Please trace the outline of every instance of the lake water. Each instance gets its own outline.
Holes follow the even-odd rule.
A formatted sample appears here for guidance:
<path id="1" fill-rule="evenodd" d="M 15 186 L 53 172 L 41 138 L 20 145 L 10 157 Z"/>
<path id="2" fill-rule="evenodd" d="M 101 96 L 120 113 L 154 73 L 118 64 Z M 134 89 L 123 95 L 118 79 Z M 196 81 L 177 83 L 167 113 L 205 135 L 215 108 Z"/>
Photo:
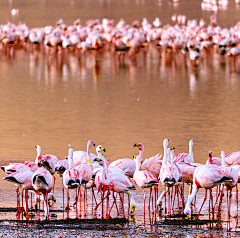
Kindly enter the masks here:
<path id="1" fill-rule="evenodd" d="M 41 145 L 43 153 L 55 154 L 61 159 L 65 158 L 70 145 L 74 150 L 85 150 L 87 142 L 90 139 L 106 148 L 105 156 L 111 161 L 125 157 L 131 158 L 139 152 L 132 145 L 141 142 L 145 145 L 144 159 L 163 151 L 162 143 L 164 138 L 170 138 L 169 146 L 175 146 L 176 153 L 188 151 L 188 141 L 194 137 L 195 144 L 193 149 L 196 162 L 203 163 L 208 159 L 208 151 L 212 150 L 214 156 L 219 156 L 222 149 L 227 153 L 239 150 L 240 146 L 240 103 L 239 84 L 240 69 L 238 60 L 234 67 L 231 59 L 221 58 L 215 53 L 201 59 L 198 66 L 193 66 L 189 62 L 183 63 L 185 59 L 175 60 L 173 55 L 161 53 L 153 43 L 143 49 L 132 59 L 127 58 L 121 63 L 113 52 L 106 50 L 79 55 L 70 51 L 63 54 L 48 56 L 42 47 L 38 52 L 29 45 L 26 49 L 16 50 L 10 57 L 4 53 L 4 49 L 0 49 L 0 70 L 1 74 L 0 87 L 0 164 L 29 160 L 34 160 L 36 156 L 35 144 Z M 204 11 L 200 9 L 201 2 L 193 0 L 181 0 L 177 5 L 170 1 L 141 0 L 137 1 L 91 0 L 80 1 L 68 0 L 50 1 L 42 0 L 34 1 L 15 1 L 0 1 L 0 21 L 3 25 L 8 19 L 16 24 L 20 21 L 25 22 L 30 27 L 53 25 L 62 17 L 67 24 L 71 24 L 75 19 L 80 18 L 82 24 L 91 19 L 107 17 L 115 20 L 115 25 L 121 17 L 129 24 L 134 20 L 142 21 L 143 16 L 152 21 L 159 16 L 163 24 L 172 23 L 171 17 L 174 13 L 185 14 L 190 20 L 203 18 L 208 22 L 212 11 Z M 223 27 L 230 27 L 240 20 L 239 16 L 240 8 L 232 0 L 226 9 L 217 12 L 218 23 Z M 15 205 L 15 200 L 9 201 L 15 190 L 7 182 L 1 181 L 0 206 Z M 20 8 L 19 16 L 11 16 L 11 8 Z M 4 173 L 0 172 L 1 179 Z"/>

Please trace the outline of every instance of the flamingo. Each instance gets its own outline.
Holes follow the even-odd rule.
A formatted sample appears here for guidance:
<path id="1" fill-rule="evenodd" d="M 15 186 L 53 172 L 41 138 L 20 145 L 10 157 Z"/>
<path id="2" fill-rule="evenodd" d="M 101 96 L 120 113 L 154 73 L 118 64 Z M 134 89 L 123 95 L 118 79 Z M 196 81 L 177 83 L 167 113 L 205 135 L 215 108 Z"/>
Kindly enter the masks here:
<path id="1" fill-rule="evenodd" d="M 192 149 L 194 144 L 194 140 L 192 138 L 189 142 L 189 153 L 179 153 L 175 156 L 174 160 L 175 164 L 177 161 L 181 161 L 189 163 L 193 163 L 194 161 L 193 149 Z"/>
<path id="2" fill-rule="evenodd" d="M 40 167 L 33 173 L 32 180 L 32 185 L 33 187 L 36 192 L 42 194 L 44 198 L 44 203 L 45 219 L 48 220 L 49 220 L 49 216 L 48 197 L 48 193 L 50 193 L 53 187 L 53 182 L 51 173 L 46 169 L 44 167 Z"/>
<path id="3" fill-rule="evenodd" d="M 173 161 L 174 153 L 170 153 L 171 149 L 169 147 L 166 152 L 166 150 L 168 142 L 167 143 L 166 138 L 163 143 L 164 149 L 164 157 L 163 162 L 159 175 L 160 180 L 162 184 L 162 185 L 166 186 L 166 188 L 162 193 L 158 199 L 157 202 L 157 204 L 160 210 L 162 210 L 162 199 L 166 194 L 169 190 L 169 187 L 172 187 L 178 184 L 181 180 L 181 175 L 179 169 Z M 171 157 L 171 162 L 170 159 L 170 155 Z M 170 208 L 169 206 L 169 210 L 170 212 Z"/>
<path id="4" fill-rule="evenodd" d="M 233 181 L 233 178 L 230 176 L 225 174 L 221 167 L 213 164 L 206 164 L 196 168 L 193 178 L 193 187 L 191 195 L 189 196 L 185 207 L 184 212 L 188 217 L 189 218 L 191 218 L 191 209 L 190 205 L 197 193 L 199 188 L 201 188 L 201 187 L 206 189 L 205 197 L 201 207 L 200 208 L 197 218 L 199 217 L 202 208 L 206 200 L 207 196 L 207 189 L 210 189 L 226 181 Z M 210 198 L 212 202 L 212 215 L 214 214 L 214 210 L 211 189 L 210 192 Z M 211 156 L 212 152 L 210 150 L 209 152 L 209 156 Z"/>
<path id="5" fill-rule="evenodd" d="M 209 158 L 206 162 L 206 164 L 214 164 L 220 166 L 222 165 L 222 158 L 218 157 L 213 157 L 211 152 L 210 154 L 209 152 Z"/>
<path id="6" fill-rule="evenodd" d="M 33 186 L 32 185 L 32 177 L 33 173 L 29 168 L 28 170 L 22 171 L 12 172 L 14 173 L 9 174 L 5 177 L 3 178 L 4 180 L 12 182 L 16 184 L 17 188 L 17 213 L 21 212 L 20 211 L 20 205 L 19 192 L 19 188 L 22 188 L 22 200 L 23 198 L 23 193 L 25 190 L 25 194 L 26 212 L 26 219 L 29 219 L 28 210 L 28 190 L 34 190 Z M 23 199 L 22 202 L 23 204 Z"/>
<path id="7" fill-rule="evenodd" d="M 227 191 L 228 210 L 229 217 L 230 215 L 230 210 L 231 200 L 232 192 L 232 188 L 236 186 L 238 181 L 238 173 L 236 169 L 228 165 L 225 161 L 225 152 L 223 151 L 221 151 L 222 165 L 221 167 L 223 172 L 227 175 L 231 177 L 232 177 L 232 179 L 231 181 L 227 181 L 223 182 L 223 186 L 221 196 L 219 205 L 219 209 L 220 209 L 220 205 L 223 193 L 224 187 L 224 186 L 226 187 Z M 228 198 L 228 190 L 230 190 L 230 195 L 228 200 Z"/>
<path id="8" fill-rule="evenodd" d="M 108 159 L 105 159 L 103 167 L 101 174 L 101 182 L 103 186 L 103 190 L 108 190 L 119 193 L 126 193 L 130 198 L 130 207 L 131 213 L 134 213 L 136 205 L 133 196 L 130 192 L 129 190 L 134 189 L 135 189 L 135 187 L 132 183 L 129 177 L 124 174 L 125 173 L 119 172 L 110 174 L 106 179 L 105 176 L 105 168 L 108 168 Z M 116 202 L 116 198 L 115 196 L 112 206 L 109 211 L 109 215 L 107 216 L 110 216 L 110 213 L 113 206 Z"/>
<path id="9" fill-rule="evenodd" d="M 231 166 L 234 165 L 240 165 L 240 151 L 236 151 L 238 152 L 233 152 L 229 154 L 226 155 L 225 158 L 226 163 Z"/>
<path id="10" fill-rule="evenodd" d="M 53 178 L 53 191 L 54 193 L 55 180 L 56 180 L 54 176 L 55 171 L 55 167 L 56 165 L 60 160 L 57 156 L 49 154 L 47 154 L 41 155 L 41 147 L 40 145 L 36 145 L 37 154 L 35 162 L 39 167 L 43 167 L 45 168 L 52 174 Z"/>
<path id="11" fill-rule="evenodd" d="M 63 184 L 67 190 L 67 205 L 68 211 L 70 210 L 69 207 L 69 189 L 78 189 L 81 184 L 82 180 L 82 176 L 80 172 L 76 169 L 74 168 L 75 166 L 73 160 L 73 150 L 74 149 L 70 148 L 68 154 L 68 159 L 69 169 L 65 170 L 62 177 L 63 179 Z M 77 204 L 78 196 L 77 194 L 76 199 L 76 212 L 77 210 Z M 78 191 L 76 193 L 78 194 Z"/>
<path id="12" fill-rule="evenodd" d="M 49 154 L 40 155 L 41 153 L 41 149 L 40 145 L 36 145 L 37 154 L 35 162 L 39 167 L 44 167 L 53 175 L 55 172 L 55 165 L 59 162 L 59 158 L 57 156 Z"/>
<path id="13" fill-rule="evenodd" d="M 10 163 L 6 165 L 2 166 L 1 165 L 1 169 L 7 174 L 10 174 L 15 172 L 29 170 L 33 172 L 35 172 L 37 170 L 38 166 L 32 161 L 25 161 L 22 163 Z"/>
<path id="14" fill-rule="evenodd" d="M 87 158 L 88 154 L 88 150 L 89 152 L 89 156 L 91 159 L 92 160 L 93 160 L 98 157 L 94 154 L 90 153 L 90 148 L 91 146 L 95 146 L 95 143 L 92 142 L 92 140 L 89 140 L 87 144 L 87 152 L 83 151 L 74 151 L 73 154 L 73 159 L 76 166 L 80 164 L 81 164 L 82 161 Z"/>
<path id="15" fill-rule="evenodd" d="M 90 148 L 91 146 L 95 146 L 95 143 L 91 140 L 89 140 L 87 144 L 87 157 L 86 157 L 80 162 L 82 163 L 78 165 L 74 168 L 77 170 L 81 173 L 82 177 L 82 183 L 84 186 L 84 212 L 85 210 L 86 197 L 87 195 L 86 185 L 90 180 L 91 182 L 93 172 L 92 161 L 91 155 L 90 152 Z M 92 194 L 93 196 L 95 195 L 93 194 Z M 74 162 L 75 164 L 75 161 Z"/>
<path id="16" fill-rule="evenodd" d="M 133 175 L 133 179 L 136 184 L 141 188 L 143 189 L 144 197 L 144 214 L 145 212 L 145 201 L 146 195 L 144 189 L 144 188 L 148 188 L 153 186 L 154 185 L 158 184 L 158 180 L 156 176 L 150 172 L 148 171 L 140 171 L 140 156 L 137 156 L 135 160 L 136 164 L 136 169 Z M 142 150 L 140 150 L 140 151 L 142 155 Z M 150 197 L 149 198 L 149 202 L 151 202 L 150 201 Z M 150 206 L 150 204 L 151 203 L 149 203 L 149 208 Z"/>
<path id="17" fill-rule="evenodd" d="M 126 171 L 126 175 L 127 175 L 131 178 L 132 178 L 134 173 L 136 169 L 136 164 L 134 160 L 127 158 L 121 158 L 123 159 L 118 159 L 114 161 L 109 164 L 109 169 L 111 169 L 111 167 L 117 167 L 121 169 L 122 171 Z"/>
<path id="18" fill-rule="evenodd" d="M 65 171 L 66 170 L 69 168 L 69 163 L 68 159 L 63 159 L 65 160 L 59 160 L 59 161 L 55 166 L 55 171 L 61 178 L 63 175 L 63 174 Z"/>

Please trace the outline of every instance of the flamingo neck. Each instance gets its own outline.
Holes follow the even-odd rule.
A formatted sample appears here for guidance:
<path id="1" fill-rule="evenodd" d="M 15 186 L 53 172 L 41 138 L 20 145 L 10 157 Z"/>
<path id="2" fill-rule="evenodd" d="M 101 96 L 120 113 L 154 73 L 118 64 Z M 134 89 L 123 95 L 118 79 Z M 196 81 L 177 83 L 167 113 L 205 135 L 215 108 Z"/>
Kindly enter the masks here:
<path id="1" fill-rule="evenodd" d="M 144 150 L 139 150 L 139 167 L 140 165 L 140 161 L 142 161 L 143 151 Z"/>
<path id="2" fill-rule="evenodd" d="M 170 154 L 171 162 L 173 164 L 174 155 L 172 151 Z"/>
<path id="3" fill-rule="evenodd" d="M 189 145 L 189 153 L 192 157 L 194 162 L 193 148 L 192 150 L 193 146 L 194 145 Z"/>
<path id="4" fill-rule="evenodd" d="M 35 162 L 36 165 L 38 165 L 38 157 L 39 157 L 41 152 L 41 148 L 39 147 L 37 147 L 37 154 Z"/>
<path id="5" fill-rule="evenodd" d="M 140 159 L 138 155 L 136 158 L 136 168 L 135 172 L 138 172 L 140 168 Z"/>
<path id="6" fill-rule="evenodd" d="M 69 170 L 71 168 L 75 168 L 75 163 L 74 165 L 73 157 L 72 156 L 68 156 L 68 160 Z"/>
<path id="7" fill-rule="evenodd" d="M 209 164 L 213 164 L 212 157 L 212 155 L 210 155 L 209 158 Z"/>
<path id="8" fill-rule="evenodd" d="M 90 143 L 88 143 L 87 146 L 87 163 L 90 167 L 91 166 L 92 169 L 92 164 L 90 150 Z"/>
<path id="9" fill-rule="evenodd" d="M 222 166 L 227 165 L 226 161 L 225 160 L 225 154 L 222 153 L 221 155 L 222 159 Z"/>
<path id="10" fill-rule="evenodd" d="M 105 183 L 106 185 L 107 181 L 105 178 L 106 171 L 108 168 L 108 159 L 105 159 L 103 165 L 101 176 L 101 180 L 104 185 Z"/>
<path id="11" fill-rule="evenodd" d="M 164 152 L 163 159 L 163 163 L 166 163 L 167 161 L 167 153 L 168 155 L 167 149 L 167 145 L 166 144 L 162 145 L 164 146 Z"/>
<path id="12" fill-rule="evenodd" d="M 196 195 L 198 190 L 197 187 L 198 186 L 193 185 L 192 193 L 189 195 L 185 208 L 184 212 L 186 215 L 186 211 L 187 212 L 191 214 L 191 209 L 190 205 Z"/>
<path id="13" fill-rule="evenodd" d="M 130 204 L 136 203 L 135 202 L 133 195 L 130 191 L 126 191 L 128 192 L 124 192 L 130 197 Z"/>

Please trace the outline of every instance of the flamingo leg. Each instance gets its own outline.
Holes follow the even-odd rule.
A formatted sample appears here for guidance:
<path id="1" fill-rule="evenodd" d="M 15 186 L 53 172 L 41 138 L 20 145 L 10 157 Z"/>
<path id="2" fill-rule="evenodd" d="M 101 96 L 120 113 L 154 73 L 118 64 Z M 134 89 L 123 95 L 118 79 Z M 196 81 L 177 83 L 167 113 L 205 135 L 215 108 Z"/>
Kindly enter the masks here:
<path id="1" fill-rule="evenodd" d="M 206 188 L 205 197 L 201 206 L 198 214 L 196 218 L 197 219 L 198 219 L 202 208 L 207 198 L 207 190 Z"/>
<path id="2" fill-rule="evenodd" d="M 67 188 L 67 208 L 66 206 L 67 210 L 67 219 L 69 219 L 69 209 L 70 211 L 69 202 L 70 197 L 69 194 L 69 188 Z"/>
<path id="3" fill-rule="evenodd" d="M 150 210 L 151 203 L 152 191 L 152 187 L 150 187 L 149 201 L 148 206 L 148 210 Z"/>
<path id="4" fill-rule="evenodd" d="M 26 210 L 26 219 L 29 220 L 28 207 L 28 190 L 25 190 L 25 196 Z"/>
<path id="5" fill-rule="evenodd" d="M 122 196 L 120 196 L 124 194 L 119 194 L 120 201 L 122 209 L 123 214 L 123 218 L 125 218 L 124 208 L 124 204 L 123 200 L 124 200 Z"/>
<path id="6" fill-rule="evenodd" d="M 236 195 L 237 209 L 237 213 L 238 211 L 238 182 L 236 185 Z"/>

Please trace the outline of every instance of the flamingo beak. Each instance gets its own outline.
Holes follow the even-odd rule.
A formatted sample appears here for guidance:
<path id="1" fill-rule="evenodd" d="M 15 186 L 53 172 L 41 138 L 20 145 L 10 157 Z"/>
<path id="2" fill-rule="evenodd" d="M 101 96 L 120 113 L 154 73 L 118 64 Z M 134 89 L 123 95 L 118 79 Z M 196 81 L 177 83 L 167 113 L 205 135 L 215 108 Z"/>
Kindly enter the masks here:
<path id="1" fill-rule="evenodd" d="M 106 149 L 102 147 L 101 146 L 101 150 L 105 152 L 106 152 Z"/>
<path id="2" fill-rule="evenodd" d="M 102 159 L 96 158 L 95 157 L 94 161 L 100 162 L 101 160 Z"/>
<path id="3" fill-rule="evenodd" d="M 187 216 L 190 220 L 191 218 L 191 214 L 187 214 Z"/>
<path id="4" fill-rule="evenodd" d="M 140 144 L 136 144 L 138 143 L 134 144 L 134 147 L 138 147 L 139 149 Z"/>
<path id="5" fill-rule="evenodd" d="M 93 145 L 95 148 L 95 143 L 93 141 Z"/>

